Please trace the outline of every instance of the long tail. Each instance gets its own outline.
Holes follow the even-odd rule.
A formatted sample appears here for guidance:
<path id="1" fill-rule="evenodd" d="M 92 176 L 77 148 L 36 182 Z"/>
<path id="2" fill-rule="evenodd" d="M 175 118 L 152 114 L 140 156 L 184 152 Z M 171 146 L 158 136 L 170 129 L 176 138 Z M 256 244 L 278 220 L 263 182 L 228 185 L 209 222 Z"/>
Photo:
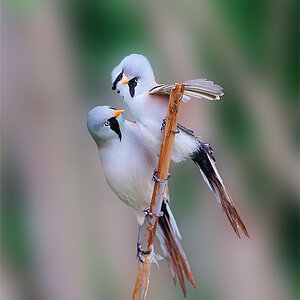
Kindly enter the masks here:
<path id="1" fill-rule="evenodd" d="M 224 184 L 216 168 L 215 159 L 213 155 L 213 151 L 209 144 L 199 141 L 199 146 L 196 152 L 194 152 L 191 158 L 199 167 L 202 175 L 204 179 L 207 183 L 210 188 L 214 193 L 217 199 L 220 203 L 227 217 L 235 232 L 238 236 L 240 238 L 239 228 L 241 228 L 244 233 L 246 237 L 250 238 L 250 236 L 243 221 L 238 213 L 229 193 Z"/>
<path id="2" fill-rule="evenodd" d="M 163 202 L 162 207 L 163 216 L 159 218 L 159 224 L 158 228 L 157 233 L 163 253 L 169 264 L 170 269 L 172 274 L 175 285 L 177 284 L 177 278 L 178 278 L 185 297 L 186 297 L 186 289 L 184 277 L 184 273 L 188 279 L 196 289 L 198 289 L 193 276 L 191 272 L 190 266 L 187 259 L 184 251 L 180 243 L 181 236 L 178 229 L 173 215 L 167 202 Z"/>

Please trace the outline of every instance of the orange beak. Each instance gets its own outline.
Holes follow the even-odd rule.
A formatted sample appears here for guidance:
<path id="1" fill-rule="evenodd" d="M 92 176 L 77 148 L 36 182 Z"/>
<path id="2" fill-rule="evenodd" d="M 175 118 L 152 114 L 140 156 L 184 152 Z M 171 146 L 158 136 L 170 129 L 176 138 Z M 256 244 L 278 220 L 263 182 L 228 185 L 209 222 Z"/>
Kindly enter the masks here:
<path id="1" fill-rule="evenodd" d="M 124 112 L 124 110 L 115 110 L 115 112 L 114 110 L 115 118 L 117 118 L 120 114 Z"/>
<path id="2" fill-rule="evenodd" d="M 122 84 L 127 84 L 128 82 L 128 77 L 127 76 L 123 76 L 120 82 Z"/>

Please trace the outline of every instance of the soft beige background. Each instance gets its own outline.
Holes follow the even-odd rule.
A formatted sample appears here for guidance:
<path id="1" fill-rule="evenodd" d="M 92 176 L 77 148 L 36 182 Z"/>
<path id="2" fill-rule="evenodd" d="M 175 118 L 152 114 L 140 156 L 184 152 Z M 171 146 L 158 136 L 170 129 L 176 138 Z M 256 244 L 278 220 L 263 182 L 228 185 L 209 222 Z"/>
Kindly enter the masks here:
<path id="1" fill-rule="evenodd" d="M 88 111 L 96 105 L 110 104 L 125 110 L 125 105 L 111 89 L 110 71 L 126 55 L 133 52 L 142 53 L 149 58 L 159 81 L 181 81 L 197 77 L 208 77 L 223 86 L 225 93 L 220 102 L 194 101 L 183 105 L 180 117 L 186 126 L 192 128 L 214 147 L 218 167 L 251 235 L 251 239 L 237 239 L 214 197 L 205 185 L 195 165 L 191 161 L 173 167 L 170 183 L 171 205 L 183 238 L 183 243 L 199 288 L 197 292 L 188 283 L 188 299 L 269 300 L 296 299 L 298 286 L 298 179 L 298 130 L 297 15 L 297 1 L 238 1 L 232 0 L 170 1 L 109 1 L 83 0 L 59 2 L 51 1 L 16 1 L 3 1 L 2 34 L 2 187 L 2 293 L 5 300 L 31 299 L 56 300 L 130 299 L 133 289 L 137 266 L 135 256 L 137 232 L 137 224 L 132 213 L 114 195 L 105 182 L 96 147 L 87 131 L 85 122 Z M 148 299 L 183 299 L 180 287 L 174 287 L 166 261 L 161 261 L 159 269 L 153 265 Z M 127 111 L 125 117 L 132 118 Z"/>

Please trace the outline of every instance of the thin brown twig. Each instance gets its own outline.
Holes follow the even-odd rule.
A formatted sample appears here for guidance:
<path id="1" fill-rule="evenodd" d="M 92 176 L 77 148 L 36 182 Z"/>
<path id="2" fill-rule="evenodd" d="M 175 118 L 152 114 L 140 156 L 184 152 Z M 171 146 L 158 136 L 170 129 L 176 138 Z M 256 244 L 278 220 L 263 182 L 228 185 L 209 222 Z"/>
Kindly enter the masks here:
<path id="1" fill-rule="evenodd" d="M 146 299 L 149 283 L 151 263 L 153 259 L 153 243 L 158 223 L 158 217 L 161 211 L 161 207 L 164 196 L 166 185 L 166 180 L 168 177 L 169 168 L 176 130 L 177 130 L 177 119 L 178 111 L 181 101 L 184 88 L 183 84 L 176 84 L 172 90 L 170 96 L 168 109 L 160 153 L 156 176 L 159 180 L 155 182 L 152 197 L 149 213 L 142 227 L 141 246 L 142 253 L 151 253 L 149 254 L 140 254 L 146 263 L 139 262 L 138 269 L 133 297 L 133 300 Z"/>

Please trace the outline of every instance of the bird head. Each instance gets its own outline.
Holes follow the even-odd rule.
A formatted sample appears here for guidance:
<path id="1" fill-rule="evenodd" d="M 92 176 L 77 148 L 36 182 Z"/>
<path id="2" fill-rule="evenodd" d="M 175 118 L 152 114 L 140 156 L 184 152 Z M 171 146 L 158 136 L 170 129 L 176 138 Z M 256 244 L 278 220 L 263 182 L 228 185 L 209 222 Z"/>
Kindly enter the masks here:
<path id="1" fill-rule="evenodd" d="M 123 97 L 125 101 L 129 101 L 136 96 L 146 92 L 152 88 L 155 84 L 155 79 L 153 71 L 151 66 L 148 60 L 145 56 L 138 54 L 132 54 L 127 56 L 121 61 L 119 65 L 114 68 L 112 72 L 112 89 L 117 91 Z"/>
<path id="2" fill-rule="evenodd" d="M 101 142 L 117 138 L 121 141 L 122 137 L 120 126 L 120 124 L 123 120 L 121 114 L 125 110 L 116 110 L 115 108 L 108 106 L 99 106 L 94 108 L 88 113 L 87 122 L 87 126 L 89 131 L 91 135 L 94 139 L 97 144 Z"/>

